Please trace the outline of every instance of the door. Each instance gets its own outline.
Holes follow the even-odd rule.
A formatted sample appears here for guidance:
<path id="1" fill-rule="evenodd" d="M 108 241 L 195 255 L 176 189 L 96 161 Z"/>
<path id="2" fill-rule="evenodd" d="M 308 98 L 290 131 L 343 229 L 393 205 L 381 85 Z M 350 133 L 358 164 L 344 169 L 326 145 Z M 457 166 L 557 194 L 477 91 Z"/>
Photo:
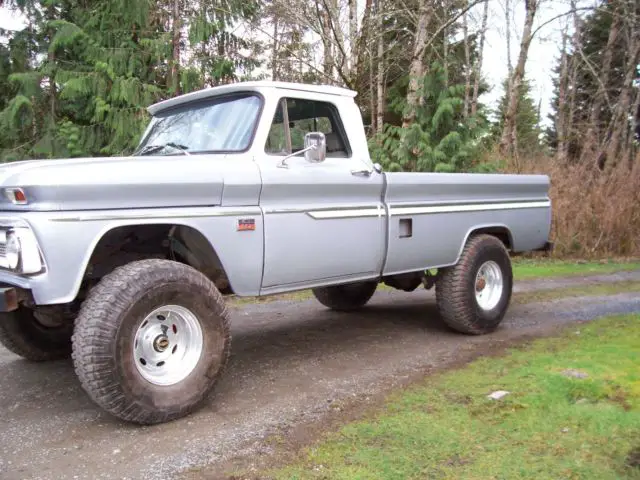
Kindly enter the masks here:
<path id="1" fill-rule="evenodd" d="M 377 277 L 381 271 L 385 245 L 385 214 L 382 201 L 383 175 L 375 171 L 368 172 L 368 165 L 353 152 L 338 106 L 330 102 L 297 98 L 282 98 L 278 105 L 265 147 L 265 153 L 259 160 L 263 185 L 260 201 L 264 214 L 265 242 L 265 255 L 262 288 L 264 293 L 331 283 Z M 327 142 L 327 154 L 324 163 L 309 163 L 304 158 L 304 154 L 286 159 L 286 168 L 279 167 L 285 155 L 304 149 L 304 135 L 313 131 L 324 132 Z"/>

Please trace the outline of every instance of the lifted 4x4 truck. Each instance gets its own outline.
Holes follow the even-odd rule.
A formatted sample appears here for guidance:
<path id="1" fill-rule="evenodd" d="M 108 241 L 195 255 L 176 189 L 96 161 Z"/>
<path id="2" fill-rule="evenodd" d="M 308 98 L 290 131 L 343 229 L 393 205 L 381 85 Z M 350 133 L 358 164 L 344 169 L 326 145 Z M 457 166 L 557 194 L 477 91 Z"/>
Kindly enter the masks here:
<path id="1" fill-rule="evenodd" d="M 435 286 L 437 304 L 443 320 L 453 329 L 468 334 L 487 334 L 498 327 L 510 302 L 513 281 L 509 253 L 548 249 L 551 215 L 547 175 L 385 173 L 369 156 L 363 122 L 352 91 L 335 87 L 268 82 L 252 82 L 222 86 L 186 94 L 148 107 L 152 117 L 135 154 L 127 157 L 16 162 L 0 168 L 0 340 L 6 348 L 29 360 L 42 361 L 71 357 L 82 386 L 93 401 L 118 418 L 146 425 L 180 418 L 199 406 L 219 378 L 230 353 L 229 317 L 224 295 L 259 296 L 311 288 L 318 301 L 330 309 L 345 311 L 365 306 L 380 283 L 406 291 Z"/>

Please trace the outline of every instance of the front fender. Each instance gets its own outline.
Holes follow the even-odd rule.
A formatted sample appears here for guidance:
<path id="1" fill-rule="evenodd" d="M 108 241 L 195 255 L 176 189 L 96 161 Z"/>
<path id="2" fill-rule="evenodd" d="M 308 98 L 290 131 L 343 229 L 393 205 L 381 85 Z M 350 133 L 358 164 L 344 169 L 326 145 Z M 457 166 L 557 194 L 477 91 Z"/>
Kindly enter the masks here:
<path id="1" fill-rule="evenodd" d="M 71 302 L 77 295 L 92 254 L 101 238 L 112 229 L 125 226 L 157 224 L 183 225 L 199 231 L 211 244 L 220 260 L 234 292 L 239 295 L 255 295 L 259 293 L 263 267 L 263 222 L 261 210 L 257 207 L 194 207 L 188 208 L 69 212 L 32 212 L 23 216 L 31 226 L 37 238 L 47 265 L 47 272 L 24 279 L 11 279 L 12 275 L 0 275 L 0 281 L 31 289 L 34 300 L 37 304 L 57 304 Z M 239 219 L 252 219 L 255 223 L 255 230 L 238 229 Z"/>

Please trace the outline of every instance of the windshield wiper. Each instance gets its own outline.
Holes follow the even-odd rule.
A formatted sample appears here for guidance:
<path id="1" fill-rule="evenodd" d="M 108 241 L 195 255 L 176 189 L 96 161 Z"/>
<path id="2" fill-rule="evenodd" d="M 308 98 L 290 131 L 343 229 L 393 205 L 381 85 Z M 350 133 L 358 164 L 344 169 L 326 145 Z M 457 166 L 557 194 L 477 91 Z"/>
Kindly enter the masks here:
<path id="1" fill-rule="evenodd" d="M 178 144 L 173 142 L 166 142 L 168 143 L 157 145 L 148 145 L 142 148 L 138 151 L 133 154 L 135 156 L 148 154 L 159 151 L 168 146 L 181 151 L 185 155 L 192 155 L 187 151 L 188 147 L 187 146 Z"/>

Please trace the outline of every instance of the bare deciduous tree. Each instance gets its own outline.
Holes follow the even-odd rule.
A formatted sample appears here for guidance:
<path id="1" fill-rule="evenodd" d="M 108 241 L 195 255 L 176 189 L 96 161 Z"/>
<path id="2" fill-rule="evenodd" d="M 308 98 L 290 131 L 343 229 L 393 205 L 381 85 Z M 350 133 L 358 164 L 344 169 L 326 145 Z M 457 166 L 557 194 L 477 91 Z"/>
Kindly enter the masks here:
<path id="1" fill-rule="evenodd" d="M 385 101 L 385 68 L 384 39 L 383 30 L 384 0 L 376 0 L 376 13 L 377 37 L 377 85 L 376 89 L 377 105 L 376 111 L 377 109 L 376 132 L 382 132 L 384 125 Z"/>
<path id="2" fill-rule="evenodd" d="M 418 94 L 419 82 L 424 74 L 424 60 L 423 58 L 428 39 L 428 27 L 432 13 L 432 7 L 430 2 L 421 2 L 418 12 L 418 20 L 409 71 L 409 84 L 407 89 L 406 104 L 406 109 L 403 115 L 402 123 L 403 129 L 412 124 L 415 119 L 416 112 L 415 111 L 418 104 Z"/>
<path id="3" fill-rule="evenodd" d="M 557 136 L 557 156 L 560 162 L 566 162 L 568 149 L 567 128 L 568 119 L 567 98 L 567 91 L 569 87 L 569 73 L 567 43 L 567 33 L 565 27 L 562 37 L 562 46 L 560 64 L 560 75 L 558 85 L 558 107 L 555 121 Z"/>
<path id="4" fill-rule="evenodd" d="M 477 113 L 478 96 L 484 55 L 484 50 L 488 19 L 488 14 L 489 0 L 484 0 L 483 16 L 482 17 L 481 29 L 479 33 L 479 45 L 478 58 L 474 66 L 474 76 L 473 95 L 471 103 L 471 114 L 474 115 Z"/>
<path id="5" fill-rule="evenodd" d="M 624 81 L 614 112 L 611 122 L 610 136 L 606 152 L 606 161 L 609 166 L 614 166 L 618 160 L 618 156 L 623 147 L 628 147 L 628 145 L 623 145 L 623 141 L 629 128 L 629 122 L 634 94 L 633 81 L 636 77 L 637 67 L 640 62 L 640 21 L 626 7 L 630 6 L 627 2 L 623 2 L 623 18 L 625 34 L 628 39 L 629 45 L 629 52 L 626 58 L 626 65 Z"/>
<path id="6" fill-rule="evenodd" d="M 505 114 L 504 125 L 500 143 L 500 150 L 503 155 L 512 156 L 517 155 L 516 142 L 517 144 L 516 131 L 516 116 L 518 105 L 520 87 L 524 78 L 526 63 L 530 46 L 532 39 L 532 28 L 539 4 L 539 0 L 525 0 L 525 18 L 523 31 L 520 46 L 518 61 L 509 80 L 507 96 L 507 106 Z"/>
<path id="7" fill-rule="evenodd" d="M 599 78 L 598 87 L 593 99 L 586 133 L 584 139 L 585 141 L 582 152 L 582 159 L 592 158 L 598 149 L 602 148 L 602 127 L 600 119 L 602 113 L 602 109 L 605 104 L 610 105 L 607 92 L 605 87 L 609 82 L 609 77 L 615 45 L 620 32 L 621 18 L 614 7 L 614 12 L 605 50 L 603 51 L 601 68 L 598 76 Z M 582 47 L 576 44 L 577 49 Z"/>
<path id="8" fill-rule="evenodd" d="M 470 48 L 470 44 L 468 26 L 468 12 L 465 12 L 463 16 L 463 37 L 465 61 L 465 89 L 464 94 L 463 117 L 468 117 L 470 106 L 471 84 L 471 71 Z"/>

